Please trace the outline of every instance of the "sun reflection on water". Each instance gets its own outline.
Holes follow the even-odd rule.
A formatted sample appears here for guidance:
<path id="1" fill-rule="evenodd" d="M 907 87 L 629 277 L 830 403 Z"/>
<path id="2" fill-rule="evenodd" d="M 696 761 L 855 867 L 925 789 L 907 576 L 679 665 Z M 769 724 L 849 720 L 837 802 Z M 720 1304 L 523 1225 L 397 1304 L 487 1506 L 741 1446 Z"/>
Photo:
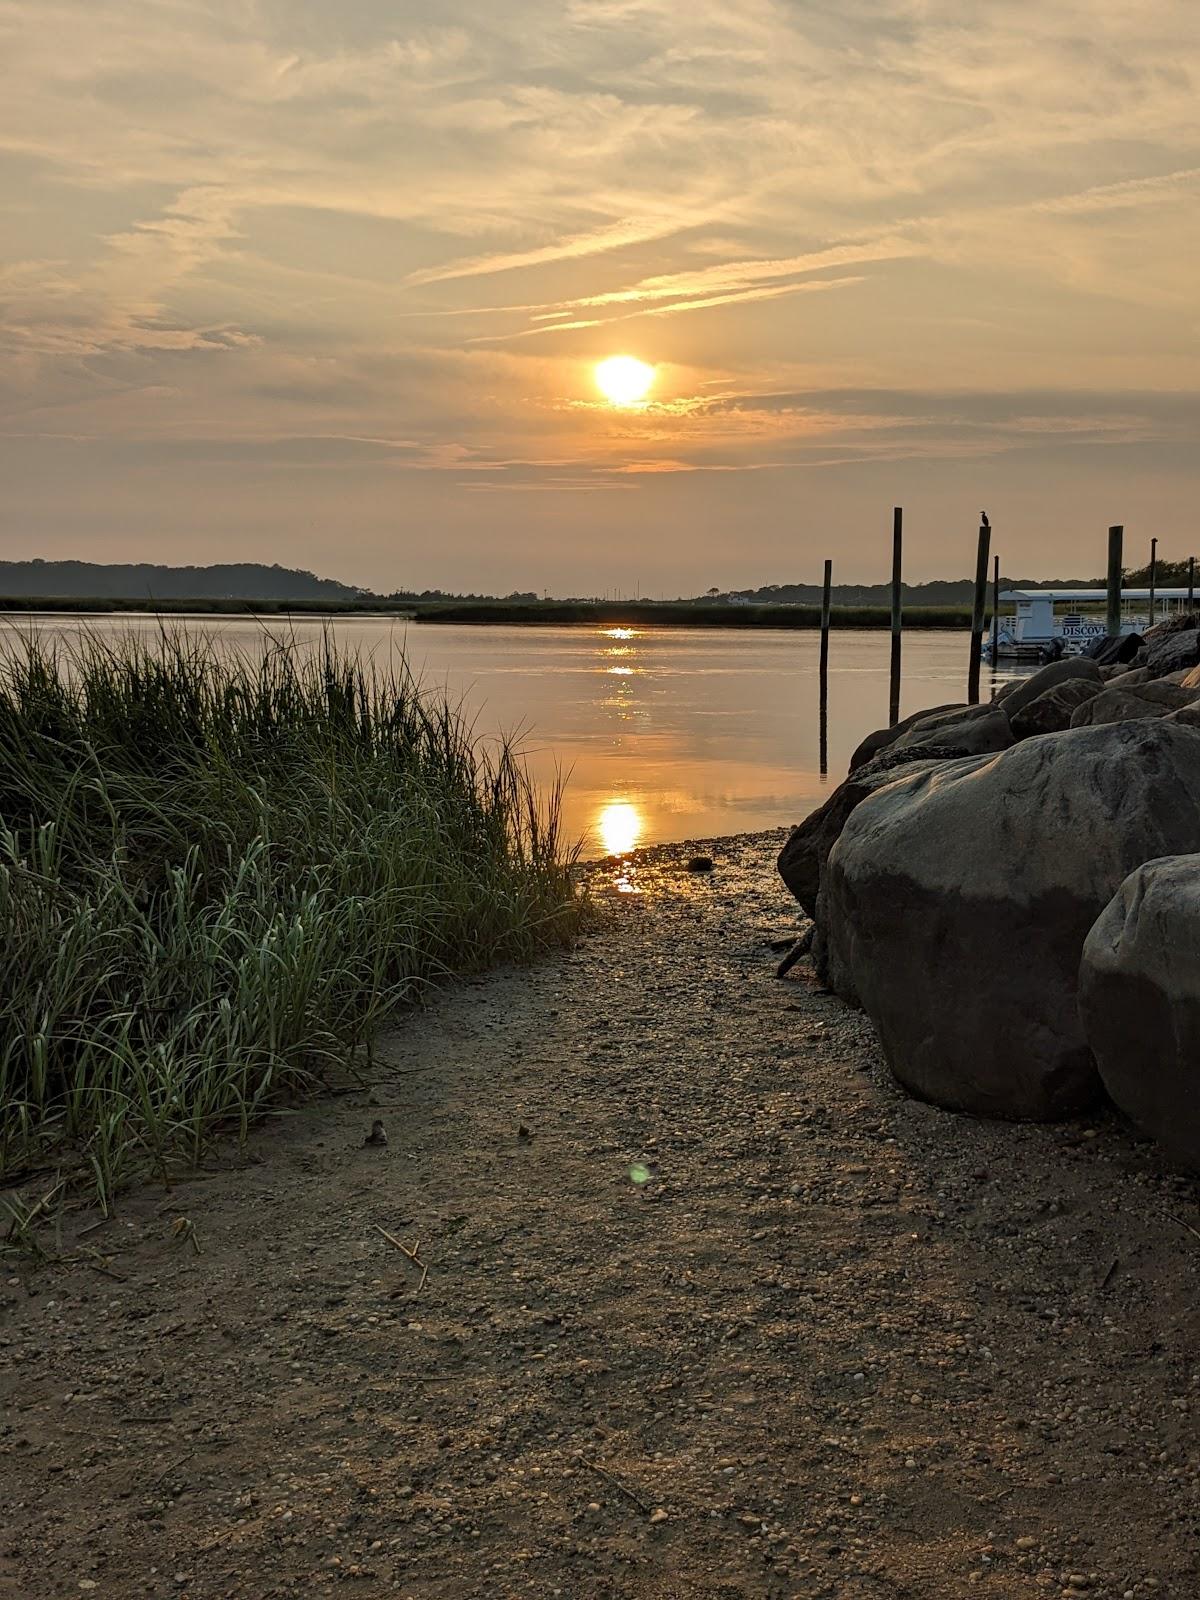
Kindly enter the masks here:
<path id="1" fill-rule="evenodd" d="M 635 849 L 644 831 L 644 819 L 641 810 L 628 800 L 609 801 L 600 811 L 595 822 L 595 832 L 606 854 L 613 856 L 625 855 Z"/>

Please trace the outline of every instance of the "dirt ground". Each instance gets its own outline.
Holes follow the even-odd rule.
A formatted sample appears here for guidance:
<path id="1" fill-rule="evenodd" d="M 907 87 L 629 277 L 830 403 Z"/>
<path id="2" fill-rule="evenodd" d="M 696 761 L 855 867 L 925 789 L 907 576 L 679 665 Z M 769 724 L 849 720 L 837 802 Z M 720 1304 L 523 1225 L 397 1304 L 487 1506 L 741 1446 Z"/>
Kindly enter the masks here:
<path id="1" fill-rule="evenodd" d="M 887 1078 L 865 1021 L 820 990 L 806 961 L 779 982 L 771 943 L 796 928 L 795 909 L 771 871 L 776 837 L 715 841 L 712 875 L 688 875 L 686 846 L 644 854 L 617 891 L 610 868 L 593 873 L 607 920 L 570 955 L 454 988 L 387 1042 L 373 1088 L 278 1118 L 247 1150 L 188 1182 L 128 1198 L 114 1221 L 61 1243 L 74 1265 L 7 1267 L 0 1296 L 0 1597 L 412 1596 L 412 1600 L 770 1597 L 937 1600 L 1070 1594 L 1191 1599 L 1200 1594 L 1198 1194 L 1106 1115 L 1054 1128 L 977 1123 L 908 1100 Z M 389 1142 L 363 1146 L 376 1117 Z M 418 1253 L 422 1272 L 379 1229 Z"/>

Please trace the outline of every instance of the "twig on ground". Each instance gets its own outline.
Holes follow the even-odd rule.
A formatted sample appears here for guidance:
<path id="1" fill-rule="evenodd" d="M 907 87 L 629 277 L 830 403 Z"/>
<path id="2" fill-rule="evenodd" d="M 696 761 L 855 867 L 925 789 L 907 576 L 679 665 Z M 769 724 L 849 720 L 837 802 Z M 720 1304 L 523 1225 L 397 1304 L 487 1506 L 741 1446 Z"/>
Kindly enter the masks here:
<path id="1" fill-rule="evenodd" d="M 172 1234 L 176 1240 L 180 1241 L 185 1238 L 190 1242 L 197 1257 L 203 1253 L 198 1238 L 194 1223 L 188 1217 L 180 1216 L 175 1219 L 172 1229 Z"/>
<path id="2" fill-rule="evenodd" d="M 612 1473 L 591 1459 L 581 1456 L 580 1459 L 584 1465 L 610 1483 L 648 1516 L 651 1512 L 651 1506 Z"/>
<path id="3" fill-rule="evenodd" d="M 81 1263 L 120 1283 L 125 1283 L 129 1281 L 127 1276 L 111 1268 L 96 1249 L 89 1247 L 84 1247 L 84 1257 Z"/>
<path id="4" fill-rule="evenodd" d="M 377 1231 L 421 1270 L 422 1275 L 417 1287 L 417 1294 L 423 1290 L 429 1271 L 428 1265 L 419 1258 L 420 1240 L 416 1241 L 411 1249 L 406 1246 L 394 1235 L 377 1223 L 374 1223 Z"/>
<path id="5" fill-rule="evenodd" d="M 1112 1262 L 1099 1285 L 1099 1292 L 1106 1290 L 1118 1269 L 1120 1262 L 1119 1257 L 1114 1257 Z"/>
<path id="6" fill-rule="evenodd" d="M 1200 1240 L 1200 1230 L 1174 1214 L 1169 1212 L 1165 1214 L 1179 1226 L 1199 1240 Z"/>
<path id="7" fill-rule="evenodd" d="M 810 927 L 799 937 L 789 952 L 778 965 L 776 971 L 776 978 L 783 978 L 802 957 L 810 952 L 813 942 L 815 927 Z"/>
<path id="8" fill-rule="evenodd" d="M 191 1460 L 195 1454 L 194 1450 L 189 1452 L 166 1468 L 155 1480 L 156 1485 L 161 1483 L 170 1475 Z"/>

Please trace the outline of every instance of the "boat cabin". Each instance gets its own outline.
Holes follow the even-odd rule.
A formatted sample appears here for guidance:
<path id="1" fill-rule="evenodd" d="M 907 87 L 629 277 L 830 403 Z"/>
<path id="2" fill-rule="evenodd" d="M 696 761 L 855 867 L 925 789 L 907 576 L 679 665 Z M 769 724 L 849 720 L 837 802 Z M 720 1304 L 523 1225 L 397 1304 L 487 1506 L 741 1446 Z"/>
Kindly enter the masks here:
<path id="1" fill-rule="evenodd" d="M 1105 588 L 1007 590 L 1000 594 L 1000 603 L 1010 602 L 1013 609 L 1006 615 L 1003 611 L 994 619 L 986 654 L 993 664 L 1002 659 L 1047 662 L 1067 654 L 1076 654 L 1107 634 L 1105 609 L 1107 596 Z M 1122 590 L 1121 633 L 1142 632 L 1194 601 L 1186 587 L 1154 590 L 1154 614 L 1151 618 L 1149 588 Z"/>

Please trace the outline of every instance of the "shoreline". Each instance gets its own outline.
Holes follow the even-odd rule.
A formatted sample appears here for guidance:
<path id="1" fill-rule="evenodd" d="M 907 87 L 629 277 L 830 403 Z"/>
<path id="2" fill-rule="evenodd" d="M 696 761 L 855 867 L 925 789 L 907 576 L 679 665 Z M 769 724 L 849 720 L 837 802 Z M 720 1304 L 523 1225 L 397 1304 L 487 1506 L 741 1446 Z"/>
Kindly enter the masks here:
<path id="1" fill-rule="evenodd" d="M 85 616 L 111 617 L 144 615 L 177 618 L 297 618 L 336 620 L 344 618 L 391 618 L 398 621 L 479 626 L 650 626 L 820 631 L 820 605 L 710 605 L 688 602 L 542 602 L 510 605 L 502 602 L 401 601 L 390 603 L 218 600 L 69 599 L 0 597 L 0 619 Z M 905 628 L 960 630 L 970 628 L 971 607 L 910 607 L 904 609 Z M 886 606 L 833 606 L 829 622 L 833 630 L 891 628 L 891 614 Z"/>
<path id="2" fill-rule="evenodd" d="M 885 1072 L 867 1020 L 819 988 L 806 962 L 776 981 L 773 946 L 800 916 L 773 870 L 772 832 L 645 848 L 632 863 L 641 893 L 621 893 L 602 862 L 588 868 L 602 915 L 573 951 L 452 985 L 381 1043 L 371 1085 L 276 1116 L 246 1147 L 171 1187 L 139 1190 L 99 1229 L 69 1224 L 60 1266 L 9 1267 L 0 1394 L 7 1424 L 0 1490 L 13 1509 L 0 1567 L 0 1594 L 185 1594 L 191 1600 L 280 1600 L 358 1579 L 364 1593 L 437 1600 L 554 1593 L 600 1599 L 868 1600 L 902 1591 L 928 1600 L 1070 1594 L 1147 1599 L 1196 1589 L 1200 1470 L 1194 1443 L 1197 1184 L 1174 1177 L 1107 1112 L 1051 1126 L 973 1121 L 909 1099 Z M 687 854 L 708 844 L 714 872 L 688 873 Z M 420 1251 L 421 1274 L 379 1230 Z M 363 1147 L 377 1117 L 389 1144 Z"/>

